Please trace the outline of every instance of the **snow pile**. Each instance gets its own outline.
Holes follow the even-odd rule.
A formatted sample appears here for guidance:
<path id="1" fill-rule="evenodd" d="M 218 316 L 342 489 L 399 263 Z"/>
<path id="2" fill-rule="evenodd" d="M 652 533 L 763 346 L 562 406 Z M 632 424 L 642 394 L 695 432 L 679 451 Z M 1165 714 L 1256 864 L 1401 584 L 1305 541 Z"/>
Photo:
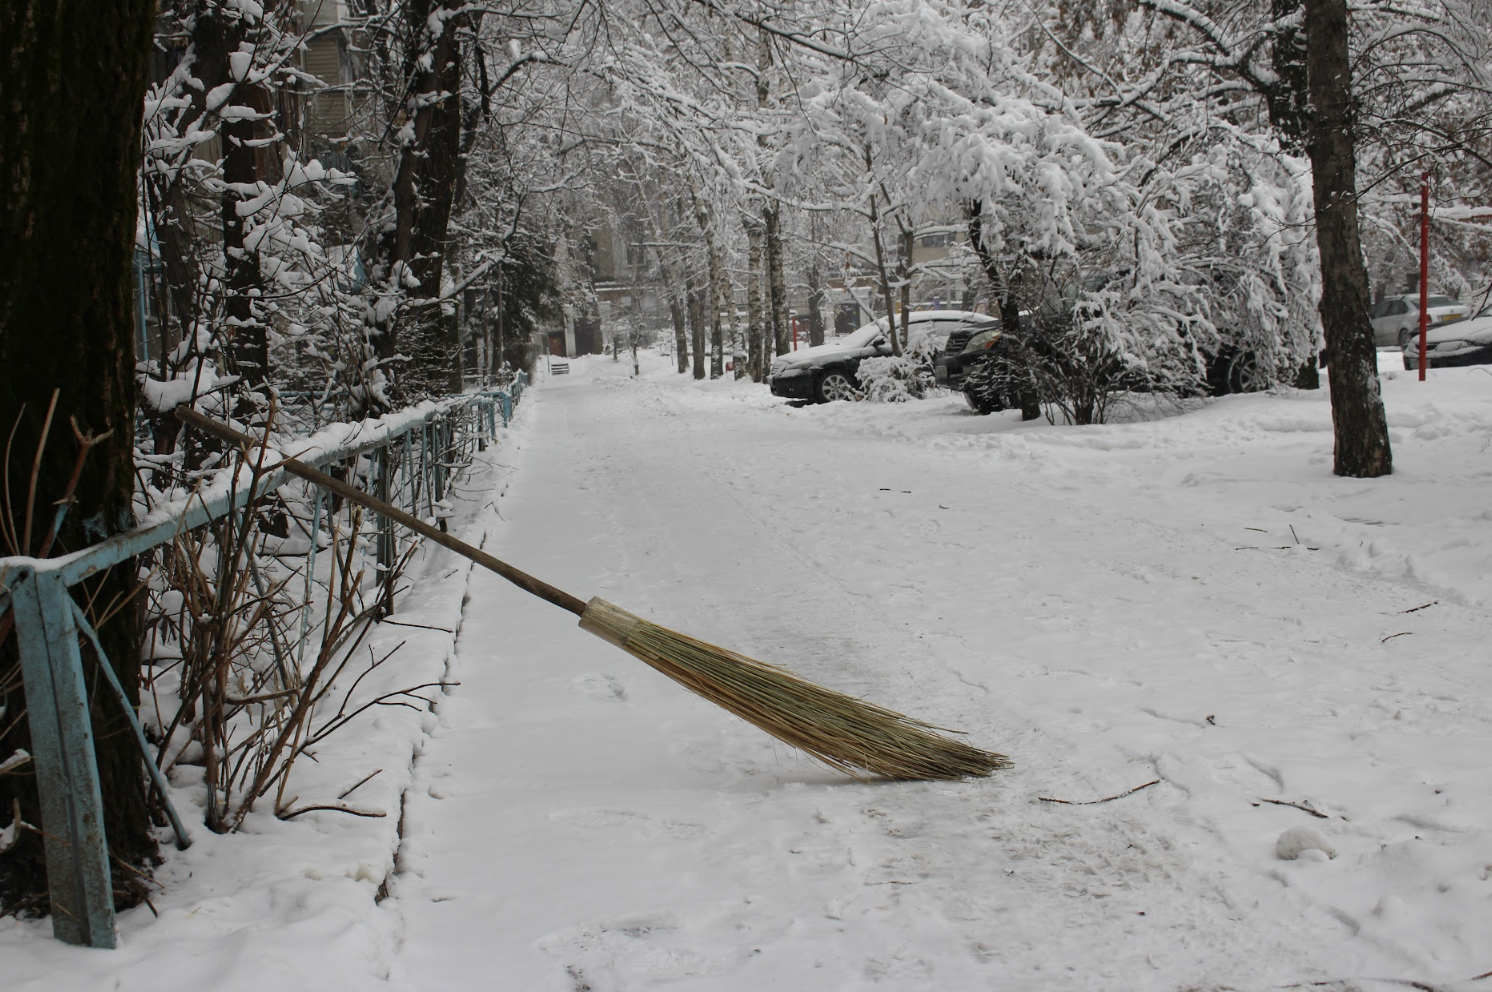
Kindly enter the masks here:
<path id="1" fill-rule="evenodd" d="M 1334 846 L 1320 831 L 1308 826 L 1297 826 L 1288 829 L 1281 834 L 1276 843 L 1276 855 L 1282 860 L 1295 860 L 1311 855 L 1310 860 L 1326 860 L 1335 856 L 1336 850 Z"/>

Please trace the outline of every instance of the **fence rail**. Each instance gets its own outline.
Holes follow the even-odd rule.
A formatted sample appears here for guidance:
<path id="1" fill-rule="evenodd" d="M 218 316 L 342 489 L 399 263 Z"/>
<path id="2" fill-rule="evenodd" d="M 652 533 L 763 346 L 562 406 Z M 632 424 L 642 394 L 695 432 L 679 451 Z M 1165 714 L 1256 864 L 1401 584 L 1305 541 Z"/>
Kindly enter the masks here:
<path id="1" fill-rule="evenodd" d="M 175 542 L 180 535 L 252 509 L 294 479 L 282 470 L 257 471 L 243 465 L 208 491 L 150 513 L 138 527 L 88 548 L 57 558 L 0 557 L 0 604 L 13 610 L 37 781 L 54 935 L 65 942 L 107 948 L 115 946 L 115 924 L 107 842 L 81 645 L 90 644 L 111 692 L 130 720 L 150 777 L 159 789 L 181 848 L 190 843 L 188 833 L 170 804 L 165 780 L 149 749 L 141 723 L 105 656 L 94 629 L 68 589 L 86 578 Z M 506 427 L 527 380 L 520 371 L 508 390 L 486 390 L 422 406 L 357 426 L 340 425 L 285 446 L 299 460 L 366 487 L 377 497 L 444 526 L 452 481 Z M 314 489 L 304 494 L 310 507 L 302 593 L 294 645 L 282 641 L 272 618 L 269 639 L 277 664 L 299 670 L 314 630 L 316 551 L 337 512 L 352 512 Z M 373 540 L 378 576 L 378 617 L 393 613 L 401 548 L 392 523 L 379 518 Z M 251 555 L 247 564 L 261 596 L 265 595 L 265 581 Z M 359 540 L 358 528 L 351 527 L 350 539 Z"/>

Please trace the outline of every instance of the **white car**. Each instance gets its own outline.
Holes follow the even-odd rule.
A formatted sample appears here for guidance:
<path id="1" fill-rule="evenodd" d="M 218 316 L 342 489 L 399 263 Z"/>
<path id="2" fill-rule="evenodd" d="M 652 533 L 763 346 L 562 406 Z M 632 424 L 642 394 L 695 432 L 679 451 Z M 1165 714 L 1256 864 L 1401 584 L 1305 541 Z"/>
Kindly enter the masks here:
<path id="1" fill-rule="evenodd" d="M 1487 308 L 1474 318 L 1448 325 L 1444 324 L 1426 333 L 1428 368 L 1492 364 L 1492 308 Z M 1404 365 L 1406 369 L 1417 370 L 1419 366 L 1419 346 L 1416 334 L 1404 349 Z"/>
<path id="2" fill-rule="evenodd" d="M 1419 295 L 1415 293 L 1385 297 L 1376 303 L 1371 312 L 1371 323 L 1374 333 L 1375 345 L 1379 347 L 1405 347 L 1419 332 Z M 1427 299 L 1430 329 L 1464 319 L 1472 315 L 1469 307 L 1449 297 L 1443 296 L 1431 296 Z"/>

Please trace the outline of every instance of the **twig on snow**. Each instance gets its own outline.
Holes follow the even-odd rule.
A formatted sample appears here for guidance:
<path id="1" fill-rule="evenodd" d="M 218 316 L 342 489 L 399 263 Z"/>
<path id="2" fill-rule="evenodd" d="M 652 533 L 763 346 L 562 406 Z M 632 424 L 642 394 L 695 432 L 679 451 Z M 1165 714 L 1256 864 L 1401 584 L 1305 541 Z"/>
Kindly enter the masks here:
<path id="1" fill-rule="evenodd" d="M 1308 800 L 1301 803 L 1297 803 L 1288 801 L 1264 798 L 1260 797 L 1259 802 L 1294 808 L 1303 811 L 1316 818 L 1327 819 L 1331 818 L 1329 814 L 1323 813 L 1313 807 Z"/>
<path id="2" fill-rule="evenodd" d="M 352 793 L 382 772 L 382 767 L 371 773 L 338 795 L 338 800 L 343 800 Z"/>
<path id="3" fill-rule="evenodd" d="M 396 626 L 416 628 L 424 629 L 451 634 L 455 632 L 447 628 L 403 621 L 398 621 L 388 618 L 384 618 L 378 623 Z"/>
<path id="4" fill-rule="evenodd" d="M 1418 981 L 1406 979 L 1380 978 L 1372 981 L 1404 986 L 1425 992 L 1443 992 L 1442 988 Z M 1300 982 L 1281 987 L 1286 988 L 1323 987 L 1340 987 L 1343 983 L 1339 980 L 1328 980 L 1324 981 Z M 1492 975 L 1492 971 L 1487 974 Z"/>
<path id="5" fill-rule="evenodd" d="M 302 807 L 278 814 L 278 818 L 282 820 L 288 820 L 307 812 L 319 810 L 342 812 L 361 817 L 372 818 L 383 818 L 387 816 L 386 811 L 368 810 L 363 810 L 348 806 L 337 804 L 316 804 Z"/>
<path id="6" fill-rule="evenodd" d="M 1321 548 L 1314 546 L 1304 546 L 1301 541 L 1293 525 L 1288 525 L 1294 541 L 1294 546 L 1275 546 L 1264 548 L 1257 546 L 1246 546 L 1236 547 L 1235 550 L 1290 550 L 1294 547 L 1302 546 L 1309 551 L 1317 551 Z M 1263 528 L 1245 527 L 1245 530 L 1267 533 Z"/>
<path id="7" fill-rule="evenodd" d="M 1419 611 L 1438 604 L 1438 599 L 1406 610 L 1400 611 L 1403 614 L 1411 613 Z"/>
<path id="8" fill-rule="evenodd" d="M 1088 805 L 1104 803 L 1128 796 L 1160 783 L 1161 779 L 1156 779 L 1115 795 L 1095 800 L 1083 801 L 1076 801 L 1045 797 L 1038 797 L 1038 801 L 1071 805 Z"/>
<path id="9" fill-rule="evenodd" d="M 1414 633 L 1411 631 L 1403 631 L 1381 638 L 1380 643 L 1384 643 L 1388 640 L 1396 638 L 1400 636 L 1404 636 Z"/>

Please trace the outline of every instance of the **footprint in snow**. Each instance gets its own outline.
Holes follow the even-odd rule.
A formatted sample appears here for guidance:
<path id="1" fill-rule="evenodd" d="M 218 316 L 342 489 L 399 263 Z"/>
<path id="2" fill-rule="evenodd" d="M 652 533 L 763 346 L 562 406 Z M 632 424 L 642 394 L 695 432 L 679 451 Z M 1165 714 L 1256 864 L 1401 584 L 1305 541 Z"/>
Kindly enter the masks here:
<path id="1" fill-rule="evenodd" d="M 645 814 L 625 809 L 598 807 L 557 810 L 548 814 L 551 820 L 573 826 L 591 829 L 606 829 L 623 828 L 637 830 L 649 836 L 665 836 L 673 838 L 684 838 L 694 836 L 706 829 L 699 824 L 670 820 L 655 820 Z"/>
<path id="2" fill-rule="evenodd" d="M 715 970 L 715 963 L 697 949 L 677 917 L 668 912 L 622 918 L 602 923 L 585 923 L 548 935 L 540 940 L 539 945 L 547 954 L 565 963 L 566 972 L 577 990 L 654 988 L 663 983 L 701 977 Z"/>
<path id="3" fill-rule="evenodd" d="M 602 674 L 588 674 L 575 678 L 571 683 L 572 688 L 588 698 L 603 701 L 626 701 L 626 690 L 624 684 L 613 676 Z"/>

